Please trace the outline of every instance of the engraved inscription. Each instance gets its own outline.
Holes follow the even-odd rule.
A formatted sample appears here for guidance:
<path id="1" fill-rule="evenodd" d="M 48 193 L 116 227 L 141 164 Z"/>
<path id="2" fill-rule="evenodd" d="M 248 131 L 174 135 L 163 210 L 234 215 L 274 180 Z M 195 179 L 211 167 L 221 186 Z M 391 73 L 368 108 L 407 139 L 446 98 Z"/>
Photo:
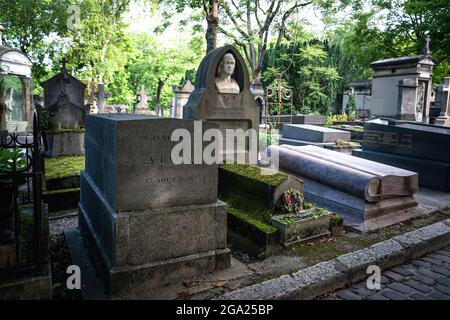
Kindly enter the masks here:
<path id="1" fill-rule="evenodd" d="M 400 137 L 399 142 L 399 146 L 406 148 L 412 148 L 413 146 L 413 135 L 411 134 L 401 134 Z"/>
<path id="2" fill-rule="evenodd" d="M 382 133 L 380 134 L 379 143 L 381 144 L 388 145 L 392 145 L 394 146 L 398 144 L 398 135 L 395 133 Z"/>
<path id="3" fill-rule="evenodd" d="M 144 165 L 164 164 L 173 164 L 170 156 L 166 155 L 161 155 L 159 156 L 150 156 L 146 162 L 144 162 Z"/>
<path id="4" fill-rule="evenodd" d="M 169 135 L 150 135 L 152 136 L 140 135 L 142 136 L 138 136 L 138 140 L 139 139 L 143 141 L 171 141 L 171 136 Z"/>
<path id="5" fill-rule="evenodd" d="M 364 138 L 365 142 L 370 143 L 378 144 L 379 142 L 379 132 L 373 131 L 367 131 L 365 132 L 364 133 Z"/>
<path id="6" fill-rule="evenodd" d="M 193 176 L 178 176 L 172 177 L 174 176 L 170 177 L 151 177 L 145 178 L 145 183 L 150 184 L 159 184 L 176 183 L 174 184 L 181 183 L 187 183 L 195 181 Z"/>

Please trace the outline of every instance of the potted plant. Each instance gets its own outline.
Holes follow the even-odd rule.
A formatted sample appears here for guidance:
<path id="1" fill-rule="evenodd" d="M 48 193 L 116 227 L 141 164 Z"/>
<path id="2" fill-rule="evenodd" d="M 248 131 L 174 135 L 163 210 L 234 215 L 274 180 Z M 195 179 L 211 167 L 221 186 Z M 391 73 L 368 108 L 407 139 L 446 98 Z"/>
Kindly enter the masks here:
<path id="1" fill-rule="evenodd" d="M 312 204 L 305 202 L 302 194 L 298 190 L 288 189 L 283 195 L 282 202 L 285 213 L 271 217 L 270 222 L 274 226 L 280 231 L 280 238 L 283 245 L 287 246 L 331 234 L 329 230 L 331 213 L 324 209 L 314 207 Z"/>
<path id="2" fill-rule="evenodd" d="M 332 235 L 334 236 L 338 236 L 342 234 L 344 229 L 343 220 L 343 219 L 340 215 L 336 214 L 333 214 L 330 218 L 330 230 Z"/>

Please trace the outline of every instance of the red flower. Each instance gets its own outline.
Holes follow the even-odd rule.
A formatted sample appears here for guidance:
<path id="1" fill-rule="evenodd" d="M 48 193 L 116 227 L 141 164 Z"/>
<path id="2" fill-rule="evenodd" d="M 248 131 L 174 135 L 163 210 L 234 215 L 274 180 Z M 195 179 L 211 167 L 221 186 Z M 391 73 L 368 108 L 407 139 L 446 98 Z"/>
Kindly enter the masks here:
<path id="1" fill-rule="evenodd" d="M 284 203 L 288 205 L 292 204 L 291 203 L 291 199 L 290 195 L 286 194 L 285 194 L 283 198 Z"/>

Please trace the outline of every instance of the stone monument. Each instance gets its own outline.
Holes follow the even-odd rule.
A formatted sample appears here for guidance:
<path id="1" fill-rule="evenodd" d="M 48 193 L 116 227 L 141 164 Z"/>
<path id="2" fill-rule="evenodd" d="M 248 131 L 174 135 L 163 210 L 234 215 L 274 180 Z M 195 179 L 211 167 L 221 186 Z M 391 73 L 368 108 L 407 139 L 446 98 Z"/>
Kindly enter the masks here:
<path id="1" fill-rule="evenodd" d="M 135 109 L 135 114 L 149 115 L 153 114 L 152 113 L 149 108 L 148 101 L 148 96 L 144 85 L 142 85 L 140 90 L 138 94 L 138 103 Z"/>
<path id="2" fill-rule="evenodd" d="M 184 129 L 193 135 L 195 128 L 194 121 L 180 119 L 160 118 L 142 115 L 103 114 L 87 116 L 86 135 L 86 170 L 81 175 L 81 200 L 79 206 L 79 222 L 82 235 L 86 239 L 96 267 L 106 286 L 109 295 L 113 298 L 140 298 L 155 288 L 203 274 L 230 267 L 230 252 L 227 248 L 227 225 L 226 204 L 218 200 L 218 165 L 194 164 L 175 165 L 170 154 L 177 142 L 171 141 L 173 130 Z M 202 122 L 202 130 L 218 128 L 218 124 Z M 190 145 L 194 150 L 194 141 Z"/>
<path id="3" fill-rule="evenodd" d="M 364 122 L 363 150 L 353 150 L 353 155 L 397 167 L 416 172 L 419 174 L 419 182 L 420 186 L 441 190 L 446 192 L 450 192 L 450 147 L 450 128 L 414 122 L 376 119 Z"/>
<path id="4" fill-rule="evenodd" d="M 357 230 L 364 232 L 384 227 L 396 223 L 408 220 L 422 213 L 418 208 L 413 196 L 418 190 L 418 177 L 417 173 L 405 170 L 318 147 L 310 145 L 306 146 L 294 146 L 283 145 L 268 147 L 271 152 L 277 151 L 279 155 L 279 165 L 283 171 L 294 174 L 304 182 L 305 200 L 343 215 L 345 224 Z"/>
<path id="5" fill-rule="evenodd" d="M 46 152 L 47 156 L 54 157 L 64 155 L 84 155 L 84 124 L 87 106 L 84 103 L 84 98 L 86 85 L 71 75 L 67 71 L 65 58 L 63 59 L 61 72 L 41 84 L 44 89 L 44 106 L 49 115 L 49 124 L 47 128 L 43 128 L 46 132 L 47 148 Z"/>
<path id="6" fill-rule="evenodd" d="M 223 133 L 223 137 L 226 137 L 226 129 L 242 129 L 245 131 L 253 128 L 257 145 L 260 115 L 260 111 L 250 90 L 250 82 L 246 64 L 240 53 L 232 46 L 225 46 L 211 51 L 207 54 L 201 63 L 197 71 L 196 82 L 196 87 L 184 108 L 183 117 L 187 119 L 205 120 L 218 123 Z M 225 139 L 224 149 L 224 153 L 234 156 L 240 153 L 244 153 L 248 154 L 250 147 L 254 141 L 247 141 L 244 151 L 234 148 L 234 142 Z"/>
<path id="7" fill-rule="evenodd" d="M 446 77 L 443 85 L 439 86 L 438 91 L 441 92 L 440 99 L 440 103 L 441 111 L 439 116 L 436 120 L 436 125 L 450 127 L 450 109 L 449 111 L 450 104 L 449 100 L 450 81 L 450 77 Z"/>
<path id="8" fill-rule="evenodd" d="M 172 90 L 174 94 L 174 99 L 172 108 L 171 112 L 171 116 L 172 118 L 176 118 L 183 119 L 183 109 L 187 102 L 191 94 L 194 90 L 195 88 L 189 80 L 185 80 L 182 85 L 177 85 L 173 86 Z"/>
<path id="9" fill-rule="evenodd" d="M 31 132 L 33 125 L 33 120 L 32 89 L 31 85 L 32 69 L 32 63 L 28 57 L 20 51 L 9 48 L 2 45 L 2 35 L 3 27 L 0 26 L 0 70 L 3 72 L 0 75 L 0 130 L 5 130 L 11 132 Z"/>
<path id="10" fill-rule="evenodd" d="M 422 55 L 386 59 L 374 62 L 370 65 L 373 70 L 372 89 L 372 95 L 370 107 L 371 114 L 377 117 L 383 117 L 396 118 L 401 120 L 418 121 L 428 123 L 429 119 L 430 102 L 432 86 L 432 76 L 433 68 L 438 62 L 429 55 L 428 39 Z"/>
<path id="11" fill-rule="evenodd" d="M 98 113 L 104 113 L 105 103 L 106 105 L 106 99 L 110 98 L 112 95 L 111 93 L 107 93 L 105 90 L 105 86 L 104 84 L 100 84 L 98 85 L 98 89 L 96 92 L 92 92 L 91 95 L 93 97 L 97 104 Z"/>

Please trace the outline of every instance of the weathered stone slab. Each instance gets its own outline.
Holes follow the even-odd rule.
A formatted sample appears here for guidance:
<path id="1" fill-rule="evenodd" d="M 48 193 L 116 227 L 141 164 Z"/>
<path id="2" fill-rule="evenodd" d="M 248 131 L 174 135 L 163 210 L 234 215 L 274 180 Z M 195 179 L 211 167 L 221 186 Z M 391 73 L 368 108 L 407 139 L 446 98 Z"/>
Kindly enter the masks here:
<path id="1" fill-rule="evenodd" d="M 418 182 L 420 186 L 427 187 L 444 191 L 450 191 L 450 163 L 443 162 L 424 159 L 393 154 L 368 150 L 357 149 L 352 151 L 352 155 L 374 161 L 386 164 L 413 171 L 418 173 L 419 180 Z"/>
<path id="2" fill-rule="evenodd" d="M 57 132 L 53 133 L 49 132 L 46 133 L 48 148 L 46 155 L 50 157 L 55 157 L 67 155 L 84 155 L 85 151 L 84 138 L 84 132 Z"/>
<path id="3" fill-rule="evenodd" d="M 450 148 L 447 147 L 450 145 L 450 128 L 439 127 L 430 125 L 415 123 L 377 120 L 364 122 L 364 132 L 363 149 L 373 151 L 382 152 L 400 155 L 450 163 Z"/>
<path id="4" fill-rule="evenodd" d="M 397 197 L 380 201 L 373 203 L 366 202 L 365 200 L 344 192 L 335 189 L 303 177 L 300 177 L 304 182 L 305 193 L 304 191 L 305 200 L 343 216 L 345 225 L 361 232 L 366 232 L 384 227 L 410 219 L 418 215 L 429 213 L 427 212 L 423 213 L 419 210 L 415 210 L 417 203 L 412 196 Z"/>
<path id="5" fill-rule="evenodd" d="M 104 195 L 114 211 L 123 211 L 186 205 L 212 203 L 217 200 L 217 165 L 191 164 L 173 165 L 171 158 L 173 147 L 179 143 L 171 141 L 171 135 L 175 129 L 186 129 L 192 136 L 191 146 L 194 151 L 194 121 L 178 119 L 163 119 L 140 115 L 116 115 L 87 115 L 86 140 L 86 171 Z M 210 128 L 218 128 L 215 124 L 204 122 L 198 135 L 201 139 L 204 131 Z"/>
<path id="6" fill-rule="evenodd" d="M 84 171 L 81 176 L 81 198 L 80 211 L 86 215 L 85 219 L 95 230 L 96 236 L 112 266 L 137 265 L 218 249 L 226 248 L 226 206 L 223 202 L 219 202 L 203 205 L 150 209 L 142 211 L 114 212 L 88 175 Z M 190 241 L 179 241 L 184 238 Z"/>
<path id="7" fill-rule="evenodd" d="M 106 257 L 103 245 L 99 241 L 89 219 L 82 208 L 80 206 L 79 223 L 80 230 L 88 246 L 94 264 L 104 284 L 109 297 L 115 299 L 136 299 L 146 295 L 149 291 L 169 284 L 230 267 L 230 251 L 227 249 L 220 249 L 183 256 L 137 265 L 126 265 L 118 267 L 111 265 Z"/>
<path id="8" fill-rule="evenodd" d="M 292 116 L 292 124 L 303 124 L 318 125 L 322 125 L 324 124 L 326 120 L 326 116 L 318 115 L 294 115 L 296 116 Z"/>
<path id="9" fill-rule="evenodd" d="M 404 196 L 414 194 L 417 190 L 417 174 L 412 172 L 371 162 L 362 162 L 357 158 L 344 154 L 312 146 L 299 147 L 287 146 L 271 146 L 268 150 L 272 153 L 278 153 L 279 157 L 279 164 L 280 168 L 317 182 L 321 183 L 353 195 L 370 202 L 376 202 L 387 196 Z"/>
<path id="10" fill-rule="evenodd" d="M 282 129 L 283 133 L 283 138 L 296 139 L 296 140 L 309 141 L 319 143 L 333 143 L 339 140 L 350 141 L 351 137 L 351 133 L 349 132 L 331 128 L 312 125 L 306 124 L 284 124 Z"/>

